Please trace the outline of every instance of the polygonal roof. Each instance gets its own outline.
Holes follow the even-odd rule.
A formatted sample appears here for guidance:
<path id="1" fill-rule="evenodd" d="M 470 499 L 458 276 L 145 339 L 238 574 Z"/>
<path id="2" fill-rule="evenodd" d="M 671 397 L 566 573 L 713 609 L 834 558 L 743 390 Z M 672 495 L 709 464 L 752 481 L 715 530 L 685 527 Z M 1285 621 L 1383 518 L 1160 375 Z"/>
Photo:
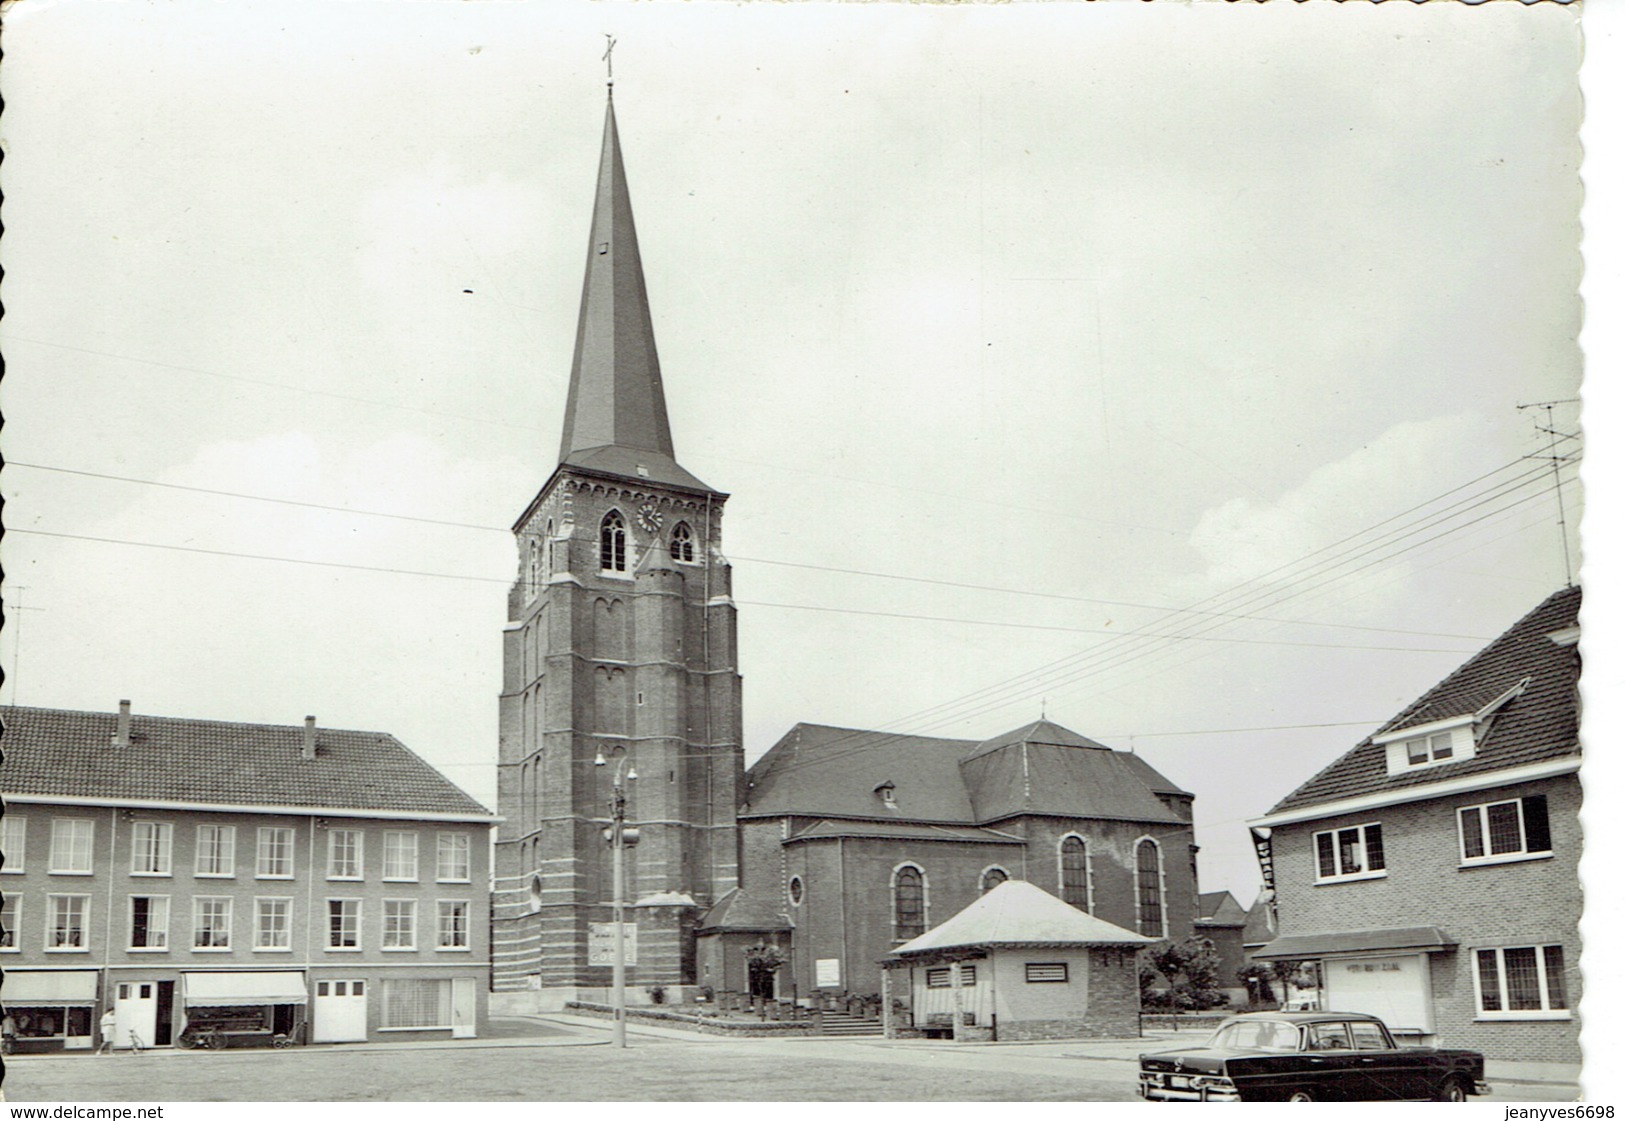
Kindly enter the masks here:
<path id="1" fill-rule="evenodd" d="M 1007 880 L 989 891 L 947 921 L 894 949 L 892 956 L 907 957 L 951 950 L 1021 946 L 1025 947 L 1142 946 L 1158 941 L 1089 915 L 1026 881 Z"/>

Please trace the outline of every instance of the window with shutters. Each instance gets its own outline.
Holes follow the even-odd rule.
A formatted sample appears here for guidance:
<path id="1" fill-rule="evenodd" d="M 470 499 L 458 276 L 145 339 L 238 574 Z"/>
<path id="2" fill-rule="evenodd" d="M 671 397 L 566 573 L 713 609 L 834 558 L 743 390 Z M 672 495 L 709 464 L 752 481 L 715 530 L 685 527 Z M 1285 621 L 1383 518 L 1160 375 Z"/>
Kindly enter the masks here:
<path id="1" fill-rule="evenodd" d="M 1553 945 L 1479 949 L 1475 951 L 1475 984 L 1478 1006 L 1477 1019 L 1567 1019 L 1571 1016 L 1566 995 L 1564 955 L 1562 945 Z"/>
<path id="2" fill-rule="evenodd" d="M 1546 798 L 1543 794 L 1459 808 L 1457 815 L 1462 867 L 1550 857 L 1552 849 Z"/>
<path id="3" fill-rule="evenodd" d="M 1320 884 L 1386 876 L 1385 856 L 1380 822 L 1314 833 L 1314 844 L 1316 867 L 1316 883 Z"/>

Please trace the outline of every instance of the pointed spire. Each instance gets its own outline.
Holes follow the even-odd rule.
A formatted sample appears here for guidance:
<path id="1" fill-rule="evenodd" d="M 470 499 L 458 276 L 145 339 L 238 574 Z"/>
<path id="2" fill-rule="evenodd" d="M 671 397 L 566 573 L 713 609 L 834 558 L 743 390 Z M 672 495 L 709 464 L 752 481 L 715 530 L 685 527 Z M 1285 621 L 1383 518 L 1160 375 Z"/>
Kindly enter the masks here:
<path id="1" fill-rule="evenodd" d="M 601 158 L 560 457 L 561 464 L 590 449 L 609 447 L 653 453 L 670 460 L 673 450 L 656 347 L 616 125 L 611 91 L 606 113 Z"/>

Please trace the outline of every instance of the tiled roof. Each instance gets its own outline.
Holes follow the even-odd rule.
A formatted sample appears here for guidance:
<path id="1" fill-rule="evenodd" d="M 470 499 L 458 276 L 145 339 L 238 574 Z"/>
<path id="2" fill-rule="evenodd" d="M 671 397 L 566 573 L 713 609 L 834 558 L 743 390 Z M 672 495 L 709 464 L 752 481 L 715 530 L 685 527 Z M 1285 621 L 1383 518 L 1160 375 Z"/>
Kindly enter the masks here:
<path id="1" fill-rule="evenodd" d="M 938 825 L 908 822 L 829 820 L 825 819 L 792 833 L 788 840 L 795 841 L 841 837 L 868 837 L 894 839 L 902 838 L 923 840 L 956 841 L 1022 845 L 1026 842 L 1020 837 L 990 829 L 959 825 Z"/>
<path id="2" fill-rule="evenodd" d="M 1247 920 L 1247 914 L 1228 891 L 1199 893 L 1199 922 L 1215 925 L 1243 926 Z"/>
<path id="3" fill-rule="evenodd" d="M 316 728 L 316 759 L 300 758 L 305 728 L 132 714 L 130 744 L 111 746 L 118 724 L 117 713 L 2 706 L 0 793 L 7 795 L 65 796 L 127 800 L 490 816 L 490 812 L 388 733 Z"/>
<path id="4" fill-rule="evenodd" d="M 748 770 L 745 815 L 787 815 L 968 823 L 975 821 L 957 761 L 976 745 L 968 741 L 893 734 L 802 723 L 795 726 Z M 893 783 L 896 811 L 888 811 L 875 788 L 887 782 Z"/>
<path id="5" fill-rule="evenodd" d="M 1390 777 L 1386 769 L 1386 749 L 1367 738 L 1279 802 L 1272 813 L 1579 755 L 1578 649 L 1552 641 L 1548 636 L 1576 625 L 1581 598 L 1578 586 L 1557 592 L 1375 732 L 1374 736 L 1477 712 L 1528 677 L 1528 687 L 1501 707 L 1482 730 L 1473 757 Z"/>
<path id="6" fill-rule="evenodd" d="M 1158 798 L 1158 792 L 1184 793 L 1137 756 L 1107 748 L 1050 722 L 1040 721 L 981 743 L 799 723 L 749 769 L 746 816 L 779 815 L 965 825 L 983 824 L 1020 814 L 1175 823 L 1184 820 Z M 876 789 L 889 783 L 895 801 L 889 806 Z"/>
<path id="7" fill-rule="evenodd" d="M 1260 893 L 1248 911 L 1242 937 L 1244 946 L 1254 946 L 1266 944 L 1276 937 L 1275 921 L 1270 909 L 1270 900 L 1264 893 Z"/>
<path id="8" fill-rule="evenodd" d="M 1155 941 L 1077 909 L 1026 881 L 1009 880 L 996 886 L 948 920 L 892 951 L 892 956 L 907 957 L 957 949 L 1005 946 L 1081 946 L 1118 945 L 1141 946 Z"/>
<path id="9" fill-rule="evenodd" d="M 701 932 L 712 931 L 725 931 L 764 932 L 790 929 L 792 924 L 776 903 L 738 888 L 734 888 L 727 892 L 701 919 L 696 929 Z"/>

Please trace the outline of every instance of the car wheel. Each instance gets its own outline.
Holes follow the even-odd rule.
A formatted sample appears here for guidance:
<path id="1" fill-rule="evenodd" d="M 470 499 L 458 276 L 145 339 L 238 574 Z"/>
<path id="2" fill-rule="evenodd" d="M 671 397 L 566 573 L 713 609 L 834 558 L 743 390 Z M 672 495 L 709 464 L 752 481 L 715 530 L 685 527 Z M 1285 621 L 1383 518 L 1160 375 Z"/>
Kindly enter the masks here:
<path id="1" fill-rule="evenodd" d="M 1300 1088 L 1290 1091 L 1285 1101 L 1292 1102 L 1311 1102 L 1316 1100 L 1315 1096 L 1310 1090 L 1303 1088 Z"/>
<path id="2" fill-rule="evenodd" d="M 1453 1102 L 1466 1102 L 1468 1095 L 1466 1085 L 1460 1079 L 1452 1077 L 1443 1082 L 1433 1098 L 1438 1101 Z"/>

